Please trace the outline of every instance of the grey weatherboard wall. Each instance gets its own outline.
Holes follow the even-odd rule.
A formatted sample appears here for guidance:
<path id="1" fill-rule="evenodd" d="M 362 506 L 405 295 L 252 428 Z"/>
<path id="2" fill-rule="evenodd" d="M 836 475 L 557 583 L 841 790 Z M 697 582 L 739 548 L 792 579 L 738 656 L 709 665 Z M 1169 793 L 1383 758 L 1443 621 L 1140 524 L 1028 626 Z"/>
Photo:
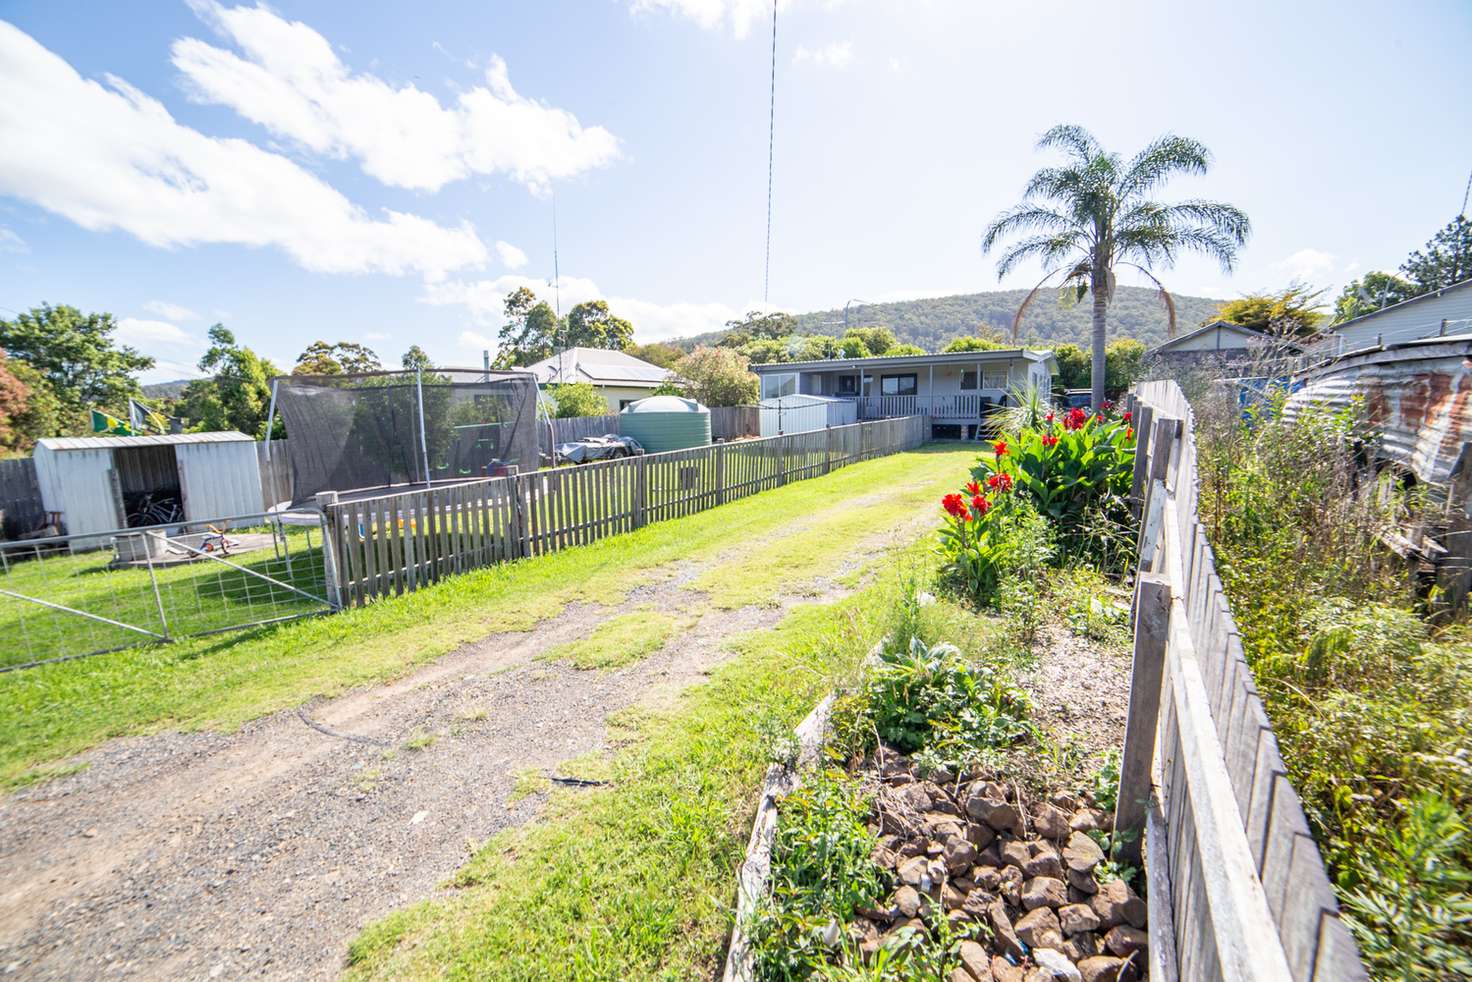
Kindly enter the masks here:
<path id="1" fill-rule="evenodd" d="M 697 402 L 673 396 L 658 396 L 636 402 L 627 407 L 619 414 L 622 434 L 637 440 L 647 453 L 656 453 L 705 446 L 712 444 L 709 410 Z"/>

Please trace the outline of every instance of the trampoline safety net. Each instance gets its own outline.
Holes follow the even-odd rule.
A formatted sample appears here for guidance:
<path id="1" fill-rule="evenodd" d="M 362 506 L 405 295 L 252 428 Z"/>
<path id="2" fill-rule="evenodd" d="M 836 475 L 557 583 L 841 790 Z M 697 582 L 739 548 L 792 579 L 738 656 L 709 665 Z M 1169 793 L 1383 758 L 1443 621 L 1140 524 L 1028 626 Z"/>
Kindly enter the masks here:
<path id="1" fill-rule="evenodd" d="M 393 371 L 346 375 L 292 375 L 275 379 L 277 404 L 286 429 L 286 446 L 293 472 L 293 501 L 302 504 L 321 491 L 349 492 L 471 480 L 500 474 L 512 464 L 527 472 L 538 467 L 538 442 L 535 427 L 537 385 L 529 373 L 434 369 L 420 375 L 414 371 Z"/>

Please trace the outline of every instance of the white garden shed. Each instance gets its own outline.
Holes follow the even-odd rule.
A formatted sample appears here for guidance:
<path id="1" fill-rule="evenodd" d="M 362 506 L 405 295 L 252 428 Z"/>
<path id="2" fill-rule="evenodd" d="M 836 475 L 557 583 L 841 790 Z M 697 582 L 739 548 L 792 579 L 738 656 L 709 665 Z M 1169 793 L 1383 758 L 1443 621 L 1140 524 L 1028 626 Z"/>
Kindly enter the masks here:
<path id="1" fill-rule="evenodd" d="M 124 437 L 110 436 L 41 439 L 34 450 L 35 471 L 45 511 L 59 513 L 66 534 L 84 535 L 143 525 L 203 522 L 213 519 L 256 514 L 264 511 L 256 441 L 238 431 Z M 104 547 L 107 541 L 100 539 L 72 542 L 73 549 Z"/>
<path id="2" fill-rule="evenodd" d="M 759 402 L 760 436 L 765 437 L 822 429 L 828 427 L 845 425 L 857 422 L 857 406 L 854 400 L 802 394 L 793 394 L 764 399 Z"/>

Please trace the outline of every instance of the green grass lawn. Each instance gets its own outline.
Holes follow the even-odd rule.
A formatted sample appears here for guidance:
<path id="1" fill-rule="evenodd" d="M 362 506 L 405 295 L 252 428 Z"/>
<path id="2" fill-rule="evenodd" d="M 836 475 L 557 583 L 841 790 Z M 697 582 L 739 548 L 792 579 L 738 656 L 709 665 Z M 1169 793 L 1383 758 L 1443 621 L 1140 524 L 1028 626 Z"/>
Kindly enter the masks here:
<path id="1" fill-rule="evenodd" d="M 584 547 L 468 573 L 429 588 L 337 614 L 241 633 L 158 644 L 0 675 L 0 786 L 12 786 L 51 772 L 56 761 L 113 737 L 173 728 L 233 728 L 255 717 L 362 685 L 398 677 L 460 645 L 499 631 L 525 630 L 576 600 L 613 604 L 675 561 L 708 562 L 766 539 L 761 548 L 783 551 L 784 529 L 835 549 L 856 527 L 874 531 L 891 528 L 957 484 L 976 455 L 969 446 L 939 445 L 861 463 L 682 519 L 657 524 Z M 770 591 L 792 580 L 791 565 L 764 569 L 747 554 L 741 574 Z M 861 495 L 869 501 L 860 507 L 849 504 Z"/>
<path id="2" fill-rule="evenodd" d="M 111 568 L 112 548 L 81 553 L 9 551 L 8 556 L 29 555 L 36 558 L 10 562 L 0 577 L 0 588 L 154 632 L 183 637 L 250 623 L 322 610 L 325 604 L 209 559 L 154 566 L 154 580 L 146 567 Z M 138 643 L 143 634 L 10 596 L 0 596 L 0 636 L 11 640 L 0 649 L 0 667 L 83 654 Z M 324 594 L 320 531 L 288 526 L 283 544 L 224 557 L 235 565 L 287 583 L 318 598 Z M 231 528 L 233 534 L 270 531 L 264 528 Z"/>

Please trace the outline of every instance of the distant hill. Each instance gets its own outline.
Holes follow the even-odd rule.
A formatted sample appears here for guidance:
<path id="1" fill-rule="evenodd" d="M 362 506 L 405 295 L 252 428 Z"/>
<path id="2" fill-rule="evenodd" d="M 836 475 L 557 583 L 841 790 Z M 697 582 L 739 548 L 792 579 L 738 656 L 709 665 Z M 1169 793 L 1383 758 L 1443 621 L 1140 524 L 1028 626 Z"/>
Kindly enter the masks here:
<path id="1" fill-rule="evenodd" d="M 956 336 L 975 334 L 982 324 L 1007 334 L 1016 310 L 1028 291 L 1016 289 L 850 307 L 849 326 L 889 326 L 900 340 L 935 352 Z M 1091 309 L 1087 300 L 1067 308 L 1059 304 L 1057 291 L 1045 290 L 1035 298 L 1023 320 L 1022 332 L 1026 342 L 1047 345 L 1069 342 L 1088 347 L 1091 328 Z M 1166 340 L 1167 314 L 1157 292 L 1148 288 L 1120 287 L 1109 310 L 1109 337 L 1134 337 L 1152 346 Z M 1223 301 L 1175 294 L 1178 333 L 1189 331 L 1211 317 Z M 843 334 L 843 311 L 839 309 L 798 314 L 798 332 L 804 334 Z M 708 343 L 720 336 L 715 331 L 685 342 Z"/>
<path id="2" fill-rule="evenodd" d="M 157 399 L 162 398 L 179 398 L 190 380 L 186 379 L 175 380 L 148 384 L 142 386 L 142 392 L 145 397 Z"/>

